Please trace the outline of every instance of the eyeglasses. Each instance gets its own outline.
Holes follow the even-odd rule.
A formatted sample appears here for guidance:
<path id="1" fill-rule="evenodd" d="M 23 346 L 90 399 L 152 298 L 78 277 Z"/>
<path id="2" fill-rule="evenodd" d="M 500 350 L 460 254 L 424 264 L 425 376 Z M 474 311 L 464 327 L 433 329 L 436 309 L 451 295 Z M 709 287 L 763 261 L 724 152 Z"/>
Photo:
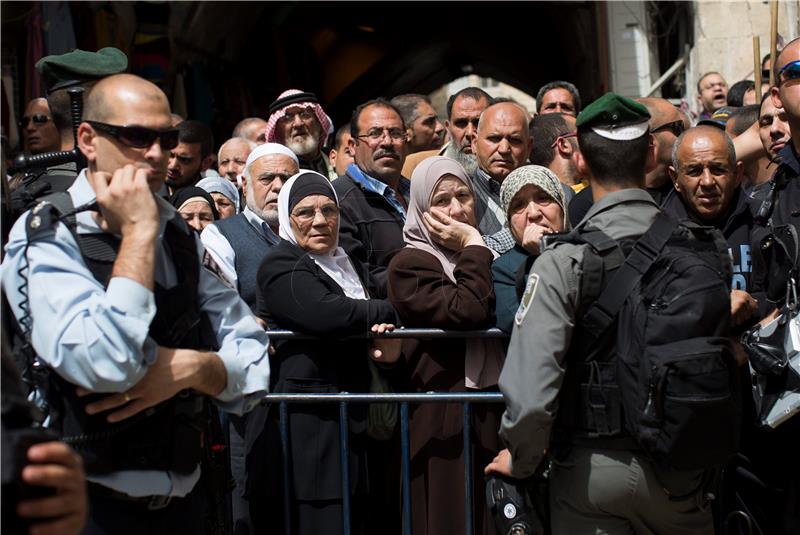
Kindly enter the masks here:
<path id="1" fill-rule="evenodd" d="M 303 108 L 302 110 L 291 112 L 287 111 L 280 120 L 281 121 L 287 123 L 295 122 L 294 121 L 297 116 L 303 121 L 308 121 L 314 118 L 315 114 L 312 108 Z"/>
<path id="2" fill-rule="evenodd" d="M 682 120 L 678 120 L 672 122 L 661 125 L 652 129 L 650 133 L 656 133 L 660 131 L 668 130 L 673 133 L 676 137 L 681 135 L 685 130 L 685 126 Z"/>
<path id="3" fill-rule="evenodd" d="M 26 128 L 31 121 L 37 125 L 45 124 L 52 119 L 48 116 L 43 114 L 36 114 L 32 116 L 23 116 L 19 122 L 19 127 Z"/>
<path id="4" fill-rule="evenodd" d="M 112 136 L 120 142 L 125 145 L 136 148 L 150 148 L 157 138 L 158 139 L 162 150 L 173 150 L 178 144 L 179 130 L 175 129 L 157 130 L 139 126 L 124 126 L 112 125 L 95 121 L 85 121 L 98 131 L 104 132 Z"/>
<path id="5" fill-rule="evenodd" d="M 313 207 L 300 208 L 294 211 L 291 215 L 298 220 L 299 223 L 307 224 L 314 220 L 318 212 L 322 214 L 323 218 L 329 221 L 338 217 L 339 213 L 338 207 L 334 204 L 327 204 L 319 208 L 311 208 Z"/>
<path id="6" fill-rule="evenodd" d="M 571 133 L 566 133 L 558 136 L 553 142 L 550 147 L 554 149 L 560 140 L 575 137 L 577 136 L 577 132 L 569 132 Z"/>
<path id="7" fill-rule="evenodd" d="M 405 130 L 398 128 L 373 128 L 365 134 L 356 136 L 360 139 L 365 139 L 372 145 L 379 143 L 388 134 L 392 142 L 406 141 L 407 135 Z"/>
<path id="8" fill-rule="evenodd" d="M 786 64 L 780 70 L 778 74 L 780 82 L 781 83 L 791 80 L 795 80 L 800 78 L 800 60 L 796 60 Z"/>

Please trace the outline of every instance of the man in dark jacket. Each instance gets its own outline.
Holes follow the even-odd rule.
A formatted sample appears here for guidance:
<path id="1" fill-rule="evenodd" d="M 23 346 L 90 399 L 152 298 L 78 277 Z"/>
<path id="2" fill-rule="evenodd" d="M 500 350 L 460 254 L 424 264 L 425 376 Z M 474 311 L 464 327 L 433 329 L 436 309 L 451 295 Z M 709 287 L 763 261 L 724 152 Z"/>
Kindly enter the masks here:
<path id="1" fill-rule="evenodd" d="M 753 285 L 750 246 L 750 233 L 753 227 L 753 218 L 747 203 L 747 196 L 742 192 L 743 164 L 736 161 L 735 151 L 732 140 L 721 128 L 703 125 L 691 129 L 680 135 L 675 143 L 672 154 L 673 161 L 668 170 L 675 189 L 663 200 L 662 211 L 679 219 L 690 219 L 700 224 L 713 226 L 721 231 L 726 238 L 733 263 L 733 275 L 731 296 L 734 325 L 740 325 L 756 312 L 757 302 L 751 295 Z"/>
<path id="2" fill-rule="evenodd" d="M 352 116 L 349 146 L 355 162 L 347 167 L 346 174 L 333 183 L 340 202 L 340 220 L 339 243 L 352 258 L 368 267 L 370 274 L 369 292 L 372 297 L 386 298 L 387 293 L 386 286 L 387 278 L 386 269 L 394 253 L 404 246 L 403 231 L 411 184 L 401 173 L 406 154 L 407 133 L 401 114 L 390 102 L 376 98 L 357 107 Z"/>

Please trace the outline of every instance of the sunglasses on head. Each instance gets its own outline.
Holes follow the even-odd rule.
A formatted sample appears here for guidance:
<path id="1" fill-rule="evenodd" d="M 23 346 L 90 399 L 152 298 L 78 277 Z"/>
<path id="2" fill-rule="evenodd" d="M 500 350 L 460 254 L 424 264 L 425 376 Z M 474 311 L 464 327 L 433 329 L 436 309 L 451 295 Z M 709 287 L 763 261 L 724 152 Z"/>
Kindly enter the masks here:
<path id="1" fill-rule="evenodd" d="M 800 78 L 800 60 L 796 60 L 788 63 L 781 68 L 778 74 L 779 76 L 779 84 L 790 80 L 795 80 Z"/>
<path id="2" fill-rule="evenodd" d="M 651 130 L 651 133 L 655 133 L 661 131 L 668 130 L 673 133 L 676 137 L 681 135 L 684 132 L 685 128 L 684 124 L 682 120 L 679 120 L 664 124 Z"/>
<path id="3" fill-rule="evenodd" d="M 39 125 L 47 123 L 50 119 L 50 117 L 46 115 L 42 114 L 36 114 L 32 116 L 23 116 L 18 124 L 23 128 L 27 127 L 31 120 L 35 124 L 39 124 Z"/>
<path id="4" fill-rule="evenodd" d="M 158 139 L 162 150 L 173 150 L 178 144 L 179 130 L 175 129 L 157 130 L 139 126 L 124 126 L 112 125 L 95 121 L 85 121 L 97 130 L 109 134 L 123 144 L 135 148 L 150 148 L 157 138 Z"/>

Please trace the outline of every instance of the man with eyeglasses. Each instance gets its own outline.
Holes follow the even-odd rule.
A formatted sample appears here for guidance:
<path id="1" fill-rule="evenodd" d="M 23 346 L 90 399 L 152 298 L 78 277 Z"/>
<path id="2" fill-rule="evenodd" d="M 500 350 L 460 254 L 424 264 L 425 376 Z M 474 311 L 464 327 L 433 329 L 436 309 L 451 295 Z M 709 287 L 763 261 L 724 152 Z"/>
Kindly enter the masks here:
<path id="1" fill-rule="evenodd" d="M 289 89 L 280 94 L 277 99 L 270 104 L 266 132 L 266 141 L 287 146 L 296 154 L 300 163 L 300 168 L 317 171 L 332 180 L 336 179 L 337 175 L 324 151 L 329 135 L 333 133 L 332 122 L 321 106 L 315 94 L 295 89 Z"/>
<path id="2" fill-rule="evenodd" d="M 86 96 L 85 120 L 78 129 L 79 148 L 88 162 L 66 194 L 54 196 L 21 217 L 12 229 L 2 270 L 2 283 L 12 311 L 36 353 L 49 388 L 44 393 L 49 404 L 50 425 L 82 455 L 89 483 L 90 513 L 85 534 L 202 533 L 212 504 L 205 501 L 214 484 L 204 460 L 212 447 L 209 430 L 214 421 L 208 399 L 229 412 L 241 413 L 253 409 L 269 384 L 268 339 L 243 300 L 201 265 L 202 245 L 172 207 L 156 194 L 163 186 L 169 153 L 177 144 L 177 131 L 172 128 L 167 97 L 154 83 L 123 73 L 100 80 Z"/>
<path id="3" fill-rule="evenodd" d="M 37 98 L 30 101 L 26 107 L 25 112 L 20 121 L 20 126 L 22 131 L 23 149 L 27 154 L 38 154 L 60 150 L 61 143 L 59 131 L 52 120 L 46 98 Z"/>
<path id="4" fill-rule="evenodd" d="M 406 154 L 407 133 L 405 124 L 399 111 L 388 100 L 376 99 L 359 105 L 353 113 L 351 121 L 351 138 L 347 144 L 355 161 L 347 167 L 345 175 L 333 182 L 340 204 L 340 225 L 339 236 L 340 244 L 351 257 L 368 268 L 371 275 L 369 291 L 372 297 L 387 298 L 387 269 L 389 262 L 396 251 L 404 247 L 403 231 L 410 194 L 410 182 L 401 174 Z"/>

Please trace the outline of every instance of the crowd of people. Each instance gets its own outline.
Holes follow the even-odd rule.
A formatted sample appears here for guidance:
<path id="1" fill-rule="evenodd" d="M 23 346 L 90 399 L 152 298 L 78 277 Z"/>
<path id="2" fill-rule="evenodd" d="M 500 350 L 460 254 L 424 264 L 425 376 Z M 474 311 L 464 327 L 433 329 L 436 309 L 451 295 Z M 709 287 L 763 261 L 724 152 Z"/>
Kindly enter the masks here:
<path id="1" fill-rule="evenodd" d="M 4 455 L 13 430 L 43 426 L 53 430 L 3 468 L 3 481 L 30 491 L 3 495 L 3 529 L 55 534 L 198 533 L 340 533 L 347 512 L 352 533 L 464 534 L 466 527 L 464 463 L 471 463 L 474 532 L 495 533 L 495 518 L 483 490 L 485 477 L 549 478 L 549 493 L 530 496 L 545 507 L 544 529 L 555 534 L 606 533 L 800 533 L 800 416 L 764 431 L 742 335 L 797 312 L 800 212 L 800 40 L 794 40 L 762 68 L 775 71 L 775 86 L 728 85 L 718 72 L 707 73 L 698 80 L 699 122 L 661 97 L 629 98 L 610 93 L 584 106 L 574 84 L 557 80 L 540 88 L 533 114 L 517 102 L 469 86 L 449 96 L 443 121 L 424 94 L 372 99 L 356 107 L 348 124 L 336 127 L 313 92 L 290 88 L 276 97 L 266 118 L 244 117 L 226 141 L 217 144 L 208 125 L 175 115 L 161 88 L 127 71 L 127 57 L 116 49 L 48 56 L 36 64 L 48 93 L 27 103 L 22 119 L 23 150 L 30 155 L 78 149 L 74 158 L 15 170 L 3 186 L 3 390 L 14 391 L 16 412 L 3 409 Z M 689 443 L 710 430 L 720 439 L 721 457 L 710 463 L 716 441 L 689 459 L 656 455 L 639 435 L 626 397 L 623 368 L 626 313 L 631 288 L 653 288 L 653 273 L 679 273 L 680 260 L 665 267 L 655 261 L 666 246 L 706 269 L 704 284 L 677 295 L 649 295 L 650 311 L 692 297 L 659 339 L 672 351 L 712 337 L 716 352 L 690 371 L 681 362 L 696 354 L 683 351 L 658 380 L 651 379 L 646 414 L 662 387 L 668 396 L 693 395 L 721 380 L 725 407 L 735 407 L 735 422 L 720 418 L 705 430 L 678 428 Z M 414 403 L 409 409 L 411 526 L 403 526 L 398 415 L 388 406 L 350 405 L 347 417 L 347 451 L 343 453 L 338 404 L 289 404 L 286 415 L 263 398 L 270 393 L 502 392 L 505 404 L 475 404 L 470 415 L 472 447 L 465 456 L 461 403 Z M 475 331 L 496 327 L 510 338 L 393 338 L 387 334 L 404 327 Z M 70 89 L 82 88 L 83 112 L 79 126 L 70 124 Z M 270 340 L 271 330 L 293 330 L 312 337 Z M 699 378 L 679 393 L 671 378 L 683 374 Z M 800 377 L 784 364 L 785 388 L 796 388 Z M 618 308 L 598 320 L 615 289 Z M 349 458 L 348 489 L 340 468 L 343 455 Z M 690 418 L 677 410 L 665 419 Z M 650 235 L 664 237 L 654 249 Z M 286 416 L 288 440 L 279 424 Z"/>

